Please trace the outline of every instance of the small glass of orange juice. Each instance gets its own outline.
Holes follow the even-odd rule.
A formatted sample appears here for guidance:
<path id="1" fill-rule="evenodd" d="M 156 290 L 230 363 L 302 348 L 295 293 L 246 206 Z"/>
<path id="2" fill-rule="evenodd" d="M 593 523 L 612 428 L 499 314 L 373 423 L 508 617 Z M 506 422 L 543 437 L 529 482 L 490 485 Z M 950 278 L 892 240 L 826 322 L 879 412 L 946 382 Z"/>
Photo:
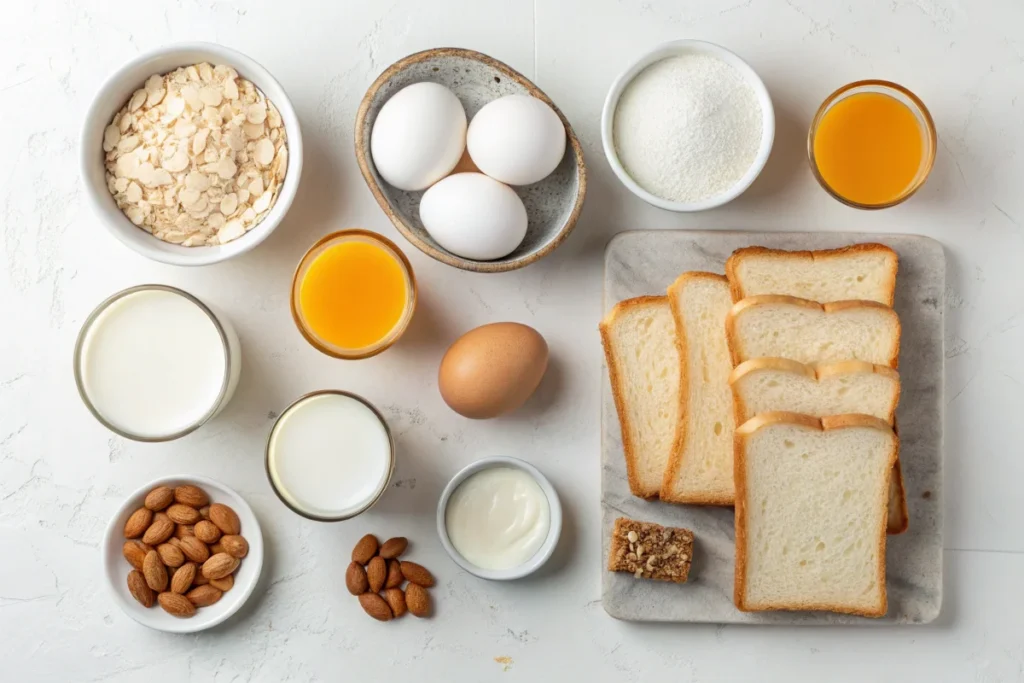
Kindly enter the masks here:
<path id="1" fill-rule="evenodd" d="M 876 209 L 891 207 L 904 201 L 923 185 L 933 165 L 936 148 L 936 132 L 930 113 L 919 98 L 901 85 L 881 80 L 863 80 L 846 85 L 831 94 L 821 105 L 812 121 L 808 137 L 808 154 L 813 173 L 824 189 L 841 202 L 857 208 Z"/>
<path id="2" fill-rule="evenodd" d="M 333 233 L 320 240 L 309 249 L 298 265 L 292 282 L 291 307 L 293 318 L 299 330 L 309 343 L 323 353 L 340 359 L 363 359 L 377 354 L 388 348 L 403 334 L 413 316 L 417 295 L 416 284 L 412 268 L 403 252 L 391 241 L 373 232 L 359 229 L 350 229 Z"/>

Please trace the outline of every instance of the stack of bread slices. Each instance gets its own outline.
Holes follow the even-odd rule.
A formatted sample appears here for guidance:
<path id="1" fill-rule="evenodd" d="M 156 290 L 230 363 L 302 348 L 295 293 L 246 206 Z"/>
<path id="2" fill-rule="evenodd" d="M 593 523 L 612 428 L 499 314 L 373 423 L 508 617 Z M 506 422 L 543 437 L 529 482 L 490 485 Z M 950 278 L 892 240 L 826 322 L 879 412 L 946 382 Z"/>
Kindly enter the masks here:
<path id="1" fill-rule="evenodd" d="M 894 420 L 900 389 L 897 367 L 901 326 L 893 308 L 898 257 L 882 244 L 858 244 L 835 250 L 792 252 L 753 247 L 736 250 L 725 264 L 727 276 L 698 272 L 683 273 L 668 289 L 666 296 L 641 297 L 618 303 L 600 326 L 621 431 L 630 488 L 636 496 L 676 503 L 736 506 L 735 603 L 740 610 L 827 610 L 878 617 L 886 614 L 885 559 L 886 533 L 902 533 L 908 525 Z"/>

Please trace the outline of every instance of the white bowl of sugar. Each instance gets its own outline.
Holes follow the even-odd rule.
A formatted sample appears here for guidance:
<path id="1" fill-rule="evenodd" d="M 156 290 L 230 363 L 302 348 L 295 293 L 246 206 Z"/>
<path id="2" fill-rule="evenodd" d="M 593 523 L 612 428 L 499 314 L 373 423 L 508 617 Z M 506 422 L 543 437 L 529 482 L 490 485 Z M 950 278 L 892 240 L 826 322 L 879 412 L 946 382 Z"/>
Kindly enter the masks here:
<path id="1" fill-rule="evenodd" d="M 633 63 L 612 83 L 602 112 L 602 142 L 609 164 L 626 187 L 646 202 L 669 211 L 692 212 L 719 207 L 743 193 L 761 172 L 771 152 L 775 130 L 774 110 L 767 89 L 755 71 L 736 54 L 718 45 L 704 41 L 680 40 L 660 45 Z"/>

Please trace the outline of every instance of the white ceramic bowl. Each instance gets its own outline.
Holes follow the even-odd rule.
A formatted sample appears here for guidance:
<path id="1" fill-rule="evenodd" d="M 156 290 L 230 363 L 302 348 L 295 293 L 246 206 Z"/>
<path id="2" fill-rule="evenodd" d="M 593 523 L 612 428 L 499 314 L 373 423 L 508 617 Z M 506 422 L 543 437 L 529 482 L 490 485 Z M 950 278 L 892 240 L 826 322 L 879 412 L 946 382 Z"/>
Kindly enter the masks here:
<path id="1" fill-rule="evenodd" d="M 177 475 L 154 480 L 132 493 L 113 516 L 105 532 L 102 549 L 105 576 L 113 599 L 128 616 L 145 626 L 158 630 L 175 633 L 190 633 L 208 629 L 221 623 L 237 612 L 254 591 L 261 573 L 264 557 L 263 538 L 258 520 L 250 507 L 240 495 L 222 483 L 199 476 Z M 125 541 L 123 531 L 125 522 L 131 513 L 142 506 L 147 493 L 158 486 L 165 485 L 173 487 L 187 483 L 195 484 L 207 492 L 213 502 L 228 505 L 237 513 L 241 526 L 241 534 L 249 543 L 249 551 L 236 570 L 234 586 L 215 604 L 198 609 L 193 617 L 184 619 L 171 616 L 157 604 L 147 609 L 133 598 L 127 589 L 127 575 L 133 569 L 123 557 L 122 548 Z"/>
<path id="2" fill-rule="evenodd" d="M 559 498 L 554 488 L 546 477 L 535 467 L 521 460 L 509 457 L 500 456 L 481 459 L 472 463 L 458 472 L 445 487 L 438 503 L 436 520 L 438 533 L 443 546 L 454 562 L 468 572 L 484 579 L 493 580 L 514 580 L 531 574 L 543 566 L 552 555 L 559 540 L 562 524 L 562 512 Z M 550 525 L 547 537 L 532 558 L 522 564 L 509 569 L 499 570 L 484 569 L 473 564 L 466 559 L 455 549 L 448 536 L 446 525 L 446 511 L 449 499 L 456 489 L 469 477 L 476 473 L 494 467 L 510 467 L 522 470 L 532 476 L 546 496 L 549 506 Z"/>
<path id="3" fill-rule="evenodd" d="M 634 62 L 612 84 L 603 107 L 601 129 L 602 141 L 606 157 L 614 172 L 628 189 L 643 200 L 657 207 L 676 212 L 694 212 L 718 207 L 736 198 L 750 186 L 762 170 L 771 152 L 775 131 L 775 118 L 773 106 L 768 92 L 762 80 L 748 64 L 728 49 L 712 43 L 694 40 L 677 40 L 660 45 Z M 647 67 L 666 58 L 684 54 L 707 54 L 718 58 L 735 67 L 754 89 L 761 107 L 762 115 L 762 137 L 756 157 L 747 171 L 734 186 L 720 194 L 698 202 L 676 202 L 658 197 L 644 190 L 627 172 L 621 163 L 614 145 L 613 123 L 620 96 L 631 81 Z"/>
<path id="4" fill-rule="evenodd" d="M 86 115 L 81 134 L 80 162 L 85 192 L 99 219 L 111 234 L 134 251 L 153 260 L 174 265 L 192 266 L 216 263 L 250 250 L 267 238 L 280 223 L 293 201 L 300 179 L 303 161 L 301 132 L 297 116 L 283 88 L 266 69 L 242 53 L 212 43 L 183 43 L 165 46 L 134 58 L 111 75 L 98 91 Z M 253 82 L 277 108 L 285 126 L 288 150 L 288 169 L 276 202 L 261 222 L 239 238 L 223 245 L 188 247 L 163 242 L 132 223 L 117 207 L 107 188 L 102 147 L 103 134 L 113 117 L 149 76 L 204 61 L 231 66 L 244 78 Z"/>

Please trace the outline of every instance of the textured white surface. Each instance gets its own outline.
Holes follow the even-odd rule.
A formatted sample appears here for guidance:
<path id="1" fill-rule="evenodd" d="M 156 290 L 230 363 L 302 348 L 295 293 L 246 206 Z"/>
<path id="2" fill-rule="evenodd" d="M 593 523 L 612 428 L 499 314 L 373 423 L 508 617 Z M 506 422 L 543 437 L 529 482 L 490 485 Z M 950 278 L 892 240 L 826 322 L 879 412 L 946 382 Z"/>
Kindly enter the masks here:
<path id="1" fill-rule="evenodd" d="M 9 3 L 0 26 L 0 225 L 4 258 L 0 265 L 0 652 L 5 680 L 52 681 L 112 680 L 333 681 L 371 674 L 415 672 L 420 680 L 655 680 L 658 676 L 700 683 L 725 680 L 1014 682 L 1024 679 L 1024 551 L 1021 444 L 1024 324 L 1024 133 L 1020 123 L 1024 102 L 1024 7 L 1018 1 L 884 0 L 851 3 L 828 0 L 553 0 L 360 3 L 189 0 L 139 3 L 49 1 Z M 784 229 L 919 232 L 936 237 L 947 246 L 946 601 L 934 626 L 911 629 L 819 629 L 637 626 L 611 621 L 599 605 L 598 483 L 601 253 L 613 232 L 636 227 Z M 507 274 L 473 275 L 442 266 L 408 249 L 422 288 L 421 306 L 404 341 L 381 356 L 354 364 L 328 360 L 303 342 L 286 311 L 291 270 L 308 245 L 331 229 L 359 224 L 398 240 L 361 180 L 352 151 L 352 121 L 365 88 L 386 65 L 411 51 L 452 44 L 485 51 L 529 75 L 560 105 L 584 141 L 590 168 L 588 201 L 578 228 L 564 246 L 536 266 Z M 288 89 L 304 125 L 307 159 L 296 204 L 281 227 L 259 248 L 228 263 L 189 271 L 144 261 L 110 239 L 83 206 L 75 160 L 78 126 L 92 93 L 108 73 L 143 48 L 185 39 L 215 40 L 243 50 L 269 68 Z M 620 187 L 603 160 L 597 128 L 605 89 L 628 61 L 659 41 L 696 36 L 732 47 L 759 71 L 773 94 L 779 121 L 774 153 L 761 177 L 741 199 L 715 212 L 681 217 L 649 207 Z M 180 442 L 163 445 L 130 444 L 107 434 L 78 403 L 69 363 L 76 329 L 95 302 L 117 289 L 147 280 L 178 285 L 218 306 L 233 320 L 242 339 L 245 366 L 236 399 L 218 419 Z M 102 589 L 98 541 L 108 517 L 139 482 L 181 470 L 221 479 L 244 494 L 262 520 L 268 552 L 262 588 L 236 618 L 208 633 L 183 638 L 143 630 L 122 614 Z M 386 411 L 401 450 L 393 488 L 365 519 L 337 525 L 313 524 L 285 510 L 269 490 L 261 460 L 271 416 L 303 391 L 332 386 L 360 392 Z M 930 107 L 939 129 L 939 155 L 930 182 L 908 204 L 876 214 L 847 209 L 827 196 L 809 175 L 803 151 L 806 126 L 821 99 L 842 82 L 864 77 L 889 77 L 914 89 Z M 543 573 L 523 582 L 490 585 L 455 569 L 436 540 L 432 512 L 442 486 L 462 463 L 501 452 L 537 463 L 559 489 L 566 512 L 562 545 Z M 448 411 L 435 389 L 436 365 L 446 345 L 467 329 L 499 318 L 531 323 L 547 337 L 554 361 L 538 395 L 516 416 L 486 423 L 468 422 Z M 415 538 L 414 556 L 438 574 L 436 619 L 378 624 L 366 618 L 341 585 L 345 560 L 356 538 L 367 530 Z"/>

